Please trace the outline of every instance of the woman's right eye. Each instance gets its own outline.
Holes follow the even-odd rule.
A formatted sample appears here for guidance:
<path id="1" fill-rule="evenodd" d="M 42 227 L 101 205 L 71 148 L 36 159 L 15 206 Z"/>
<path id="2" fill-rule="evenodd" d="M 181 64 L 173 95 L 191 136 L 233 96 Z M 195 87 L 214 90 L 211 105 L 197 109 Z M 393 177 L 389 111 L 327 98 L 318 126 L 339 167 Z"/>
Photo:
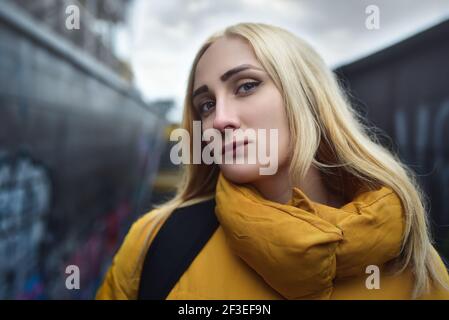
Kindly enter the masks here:
<path id="1" fill-rule="evenodd" d="M 199 107 L 199 111 L 201 115 L 205 114 L 210 111 L 210 108 L 212 108 L 211 104 L 213 103 L 212 101 L 208 101 L 204 103 L 202 103 Z"/>

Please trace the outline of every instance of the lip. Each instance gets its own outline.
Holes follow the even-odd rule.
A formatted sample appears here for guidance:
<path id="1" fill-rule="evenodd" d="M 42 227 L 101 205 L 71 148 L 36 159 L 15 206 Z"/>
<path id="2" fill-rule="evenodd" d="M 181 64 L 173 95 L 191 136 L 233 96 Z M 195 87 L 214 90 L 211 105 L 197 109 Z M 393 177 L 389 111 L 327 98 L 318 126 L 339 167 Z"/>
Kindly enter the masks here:
<path id="1" fill-rule="evenodd" d="M 243 145 L 247 145 L 249 142 L 246 138 L 245 140 L 235 141 L 232 142 L 227 144 L 222 147 L 222 154 L 225 154 L 226 151 L 231 151 L 235 152 L 235 149 L 239 146 Z"/>

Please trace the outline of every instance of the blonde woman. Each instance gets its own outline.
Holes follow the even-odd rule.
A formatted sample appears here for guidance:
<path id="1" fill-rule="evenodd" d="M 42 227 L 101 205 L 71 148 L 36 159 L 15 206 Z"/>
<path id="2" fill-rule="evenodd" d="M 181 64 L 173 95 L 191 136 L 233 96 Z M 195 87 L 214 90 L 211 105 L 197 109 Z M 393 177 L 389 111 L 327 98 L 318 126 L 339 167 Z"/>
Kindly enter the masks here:
<path id="1" fill-rule="evenodd" d="M 393 154 L 383 147 L 347 101 L 334 76 L 317 53 L 305 42 L 289 32 L 278 27 L 256 23 L 239 23 L 211 36 L 200 49 L 193 62 L 187 86 L 182 127 L 190 133 L 189 144 L 193 145 L 193 124 L 195 120 L 201 121 L 202 130 L 214 129 L 221 133 L 242 129 L 276 129 L 277 171 L 270 175 L 260 175 L 262 164 L 259 160 L 254 164 L 217 163 L 184 164 L 184 177 L 175 198 L 140 218 L 131 228 L 97 293 L 97 299 L 137 299 L 143 286 L 155 285 L 162 278 L 171 278 L 171 282 L 159 297 L 165 299 L 449 299 L 449 277 L 445 265 L 432 245 L 422 193 L 411 171 Z M 209 235 L 202 236 L 203 242 L 188 262 L 178 262 L 177 249 L 189 242 L 189 233 L 169 226 L 165 230 L 165 239 L 152 246 L 161 228 L 175 212 L 196 225 L 203 223 L 200 213 L 219 222 Z M 249 150 L 251 144 L 261 145 L 257 139 L 234 140 L 229 151 L 235 156 L 238 149 Z M 158 253 L 167 259 L 151 269 L 142 268 L 145 262 Z M 163 270 L 172 270 L 173 264 L 183 265 L 175 276 L 167 276 Z M 172 251 L 168 243 L 170 238 L 182 238 Z"/>

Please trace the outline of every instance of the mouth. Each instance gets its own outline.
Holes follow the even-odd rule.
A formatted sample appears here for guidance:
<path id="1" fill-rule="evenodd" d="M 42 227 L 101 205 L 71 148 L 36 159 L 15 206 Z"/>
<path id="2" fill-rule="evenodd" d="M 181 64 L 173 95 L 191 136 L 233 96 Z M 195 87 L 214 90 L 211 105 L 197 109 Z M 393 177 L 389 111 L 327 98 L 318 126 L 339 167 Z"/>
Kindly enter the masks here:
<path id="1" fill-rule="evenodd" d="M 224 153 L 227 152 L 232 151 L 234 154 L 237 147 L 246 145 L 249 143 L 248 139 L 243 139 L 245 140 L 235 141 L 231 142 L 233 143 L 229 143 L 223 146 L 222 149 L 222 154 L 226 154 Z"/>

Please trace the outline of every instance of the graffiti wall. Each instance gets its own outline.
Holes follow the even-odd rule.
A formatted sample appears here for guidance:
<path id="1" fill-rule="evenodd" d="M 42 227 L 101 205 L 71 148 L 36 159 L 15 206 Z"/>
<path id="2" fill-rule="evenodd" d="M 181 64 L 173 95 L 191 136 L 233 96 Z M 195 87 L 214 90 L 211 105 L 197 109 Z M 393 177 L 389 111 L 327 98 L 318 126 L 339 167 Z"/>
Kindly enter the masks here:
<path id="1" fill-rule="evenodd" d="M 353 101 L 372 123 L 380 128 L 393 140 L 383 137 L 385 144 L 398 153 L 401 157 L 418 175 L 419 180 L 427 195 L 430 214 L 430 224 L 436 237 L 437 247 L 449 259 L 449 111 L 449 41 L 447 41 L 449 32 L 449 20 L 413 37 L 364 59 L 342 67 L 336 70 L 345 86 L 349 89 Z"/>
<path id="2" fill-rule="evenodd" d="M 104 75 L 103 69 L 90 67 L 89 60 L 80 52 L 67 52 L 39 34 L 31 33 L 0 16 L 0 298 L 15 299 L 92 298 L 112 257 L 132 222 L 150 208 L 151 183 L 158 166 L 165 120 L 151 111 L 132 90 L 120 85 L 120 81 Z M 80 271 L 80 290 L 68 290 L 65 285 L 67 265 L 77 265 Z"/>

